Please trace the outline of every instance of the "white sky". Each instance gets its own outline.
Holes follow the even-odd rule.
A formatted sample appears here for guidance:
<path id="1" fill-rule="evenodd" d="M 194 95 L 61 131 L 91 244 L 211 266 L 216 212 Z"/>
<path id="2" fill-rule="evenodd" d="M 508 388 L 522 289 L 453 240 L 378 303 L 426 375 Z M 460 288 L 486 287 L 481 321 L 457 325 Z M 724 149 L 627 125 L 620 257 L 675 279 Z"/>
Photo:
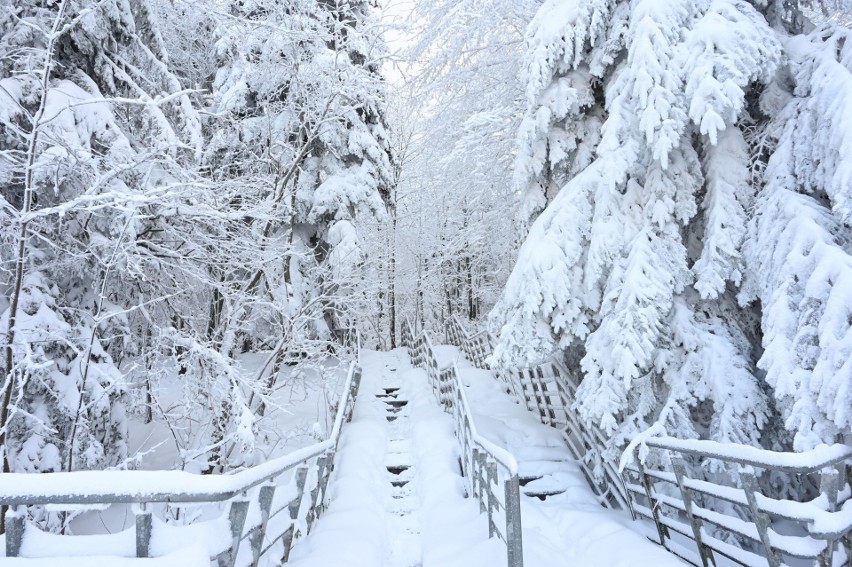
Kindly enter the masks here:
<path id="1" fill-rule="evenodd" d="M 385 78 L 395 86 L 400 86 L 404 81 L 404 65 L 400 65 L 399 54 L 407 48 L 413 40 L 410 35 L 410 23 L 411 13 L 415 4 L 415 0 L 384 0 L 382 7 L 382 21 L 386 28 L 384 36 L 391 58 L 383 67 Z"/>

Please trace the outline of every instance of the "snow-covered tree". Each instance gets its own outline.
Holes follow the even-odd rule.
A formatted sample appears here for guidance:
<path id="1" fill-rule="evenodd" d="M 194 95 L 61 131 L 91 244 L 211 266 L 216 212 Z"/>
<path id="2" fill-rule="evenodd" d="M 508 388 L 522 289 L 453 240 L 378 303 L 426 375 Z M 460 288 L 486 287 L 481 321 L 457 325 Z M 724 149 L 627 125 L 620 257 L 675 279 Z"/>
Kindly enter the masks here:
<path id="1" fill-rule="evenodd" d="M 0 14 L 0 67 L 0 119 L 4 132 L 2 166 L 4 293 L 2 303 L 5 336 L 3 418 L 6 470 L 42 471 L 77 468 L 95 468 L 118 464 L 126 456 L 123 399 L 124 385 L 110 352 L 121 340 L 121 311 L 128 308 L 116 294 L 133 278 L 133 236 L 144 228 L 144 206 L 151 203 L 172 162 L 201 142 L 198 119 L 187 96 L 162 64 L 162 52 L 145 5 L 119 2 L 74 2 L 67 0 L 46 5 L 35 2 L 6 3 Z M 174 97 L 170 103 L 154 100 L 166 93 Z M 163 163 L 152 170 L 154 155 Z"/>
<path id="2" fill-rule="evenodd" d="M 493 360 L 511 366 L 532 363 L 558 349 L 580 364 L 581 384 L 575 404 L 582 417 L 601 426 L 618 446 L 656 423 L 671 434 L 753 444 L 777 442 L 778 409 L 800 450 L 850 433 L 848 354 L 849 319 L 844 306 L 843 266 L 848 264 L 845 163 L 840 148 L 848 130 L 841 119 L 850 90 L 840 85 L 849 72 L 843 29 L 827 28 L 807 33 L 810 24 L 801 9 L 816 3 L 721 0 L 659 2 L 651 0 L 547 0 L 528 28 L 526 114 L 520 129 L 516 182 L 525 195 L 521 220 L 532 222 L 518 261 L 490 321 L 501 337 Z"/>
<path id="3" fill-rule="evenodd" d="M 492 306 L 507 275 L 517 243 L 512 223 L 516 201 L 510 183 L 515 130 L 523 112 L 522 87 L 515 81 L 522 64 L 523 30 L 538 2 L 509 2 L 504 0 L 462 1 L 429 0 L 416 3 L 410 22 L 417 26 L 415 41 L 408 54 L 410 78 L 398 96 L 404 101 L 400 119 L 414 124 L 410 158 L 400 179 L 405 197 L 400 199 L 400 223 L 397 241 L 403 276 L 400 293 L 407 312 L 416 312 L 419 319 L 438 329 L 450 314 L 477 320 Z"/>

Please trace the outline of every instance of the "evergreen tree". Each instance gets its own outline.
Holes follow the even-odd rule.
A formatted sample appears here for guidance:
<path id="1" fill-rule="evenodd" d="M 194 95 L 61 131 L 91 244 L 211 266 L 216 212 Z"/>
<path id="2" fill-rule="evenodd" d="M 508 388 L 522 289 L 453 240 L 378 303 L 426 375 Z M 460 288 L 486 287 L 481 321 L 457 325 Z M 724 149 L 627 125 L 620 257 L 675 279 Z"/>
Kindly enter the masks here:
<path id="1" fill-rule="evenodd" d="M 728 0 L 681 1 L 549 0 L 542 5 L 528 30 L 527 113 L 520 130 L 516 180 L 526 197 L 523 209 L 532 224 L 500 303 L 492 312 L 492 325 L 501 334 L 494 361 L 511 366 L 533 363 L 557 349 L 578 362 L 582 380 L 575 405 L 582 417 L 603 427 L 616 447 L 653 426 L 678 436 L 776 446 L 779 412 L 800 450 L 849 434 L 850 376 L 845 369 L 850 324 L 844 307 L 843 268 L 848 262 L 845 170 L 848 166 L 839 150 L 848 129 L 835 118 L 852 91 L 837 85 L 849 72 L 842 29 L 826 28 L 804 33 L 809 24 L 802 10 L 811 3 Z"/>

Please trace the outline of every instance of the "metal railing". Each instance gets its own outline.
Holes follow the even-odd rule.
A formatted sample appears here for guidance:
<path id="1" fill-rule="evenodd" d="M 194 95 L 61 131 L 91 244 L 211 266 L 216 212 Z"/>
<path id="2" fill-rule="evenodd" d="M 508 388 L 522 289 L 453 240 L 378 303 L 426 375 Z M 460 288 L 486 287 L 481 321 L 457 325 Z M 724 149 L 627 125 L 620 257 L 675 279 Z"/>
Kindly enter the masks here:
<path id="1" fill-rule="evenodd" d="M 17 557 L 21 553 L 25 532 L 39 528 L 26 522 L 26 505 L 47 505 L 53 510 L 102 509 L 111 505 L 133 504 L 135 519 L 135 556 L 150 557 L 152 549 L 152 535 L 156 533 L 152 506 L 159 503 L 179 506 L 228 505 L 228 512 L 209 522 L 227 521 L 229 535 L 228 541 L 212 542 L 214 547 L 208 550 L 211 560 L 222 566 L 233 566 L 238 564 L 256 566 L 261 559 L 276 550 L 276 544 L 282 543 L 275 561 L 287 562 L 295 537 L 308 533 L 324 509 L 326 492 L 343 424 L 350 421 L 360 382 L 361 368 L 354 360 L 350 365 L 328 439 L 259 465 L 232 474 L 216 475 L 197 475 L 179 471 L 88 471 L 42 474 L 7 473 L 0 475 L 0 505 L 10 506 L 6 521 L 6 557 Z M 287 494 L 275 481 L 290 470 L 294 471 Z M 250 553 L 238 554 L 244 541 L 248 543 Z M 179 530 L 184 527 L 176 526 L 169 528 Z M 132 557 L 134 550 L 126 550 Z"/>
<path id="2" fill-rule="evenodd" d="M 603 505 L 625 509 L 635 518 L 651 519 L 657 531 L 656 542 L 694 565 L 715 566 L 719 556 L 737 565 L 767 565 L 774 567 L 804 561 L 821 567 L 852 566 L 852 446 L 838 444 L 803 453 L 774 452 L 736 444 L 654 437 L 644 440 L 627 455 L 633 463 L 620 470 L 617 464 L 603 457 L 609 442 L 598 428 L 583 423 L 572 409 L 578 385 L 574 376 L 557 360 L 529 368 L 497 371 L 497 375 L 530 411 L 537 413 L 543 423 L 560 428 L 571 452 Z M 782 497 L 761 489 L 761 478 L 769 479 L 771 483 L 804 488 L 811 486 L 816 496 L 804 502 Z M 475 335 L 470 335 L 456 318 L 446 328 L 447 339 L 467 354 Z M 682 546 L 691 540 L 696 553 Z"/>
<path id="3" fill-rule="evenodd" d="M 520 491 L 517 460 L 508 451 L 494 444 L 479 434 L 457 368 L 454 364 L 440 369 L 428 331 L 424 331 L 415 337 L 411 323 L 405 320 L 402 332 L 402 345 L 407 347 L 413 364 L 425 369 L 434 393 L 444 409 L 453 418 L 456 436 L 461 446 L 461 466 L 470 493 L 479 499 L 481 513 L 487 513 L 489 537 L 499 537 L 506 545 L 508 567 L 523 567 L 523 552 L 520 503 Z"/>
<path id="4" fill-rule="evenodd" d="M 513 393 L 529 411 L 537 413 L 542 422 L 560 430 L 568 448 L 602 505 L 612 508 L 629 509 L 628 495 L 616 466 L 600 457 L 606 446 L 606 441 L 601 431 L 594 427 L 588 427 L 570 409 L 575 396 L 577 385 L 571 375 L 559 361 L 553 359 L 537 366 L 525 368 L 495 370 L 496 377 L 505 384 L 507 393 Z M 449 343 L 459 347 L 469 358 L 473 352 L 483 364 L 471 360 L 478 368 L 487 368 L 485 362 L 490 355 L 494 339 L 484 331 L 470 335 L 456 316 L 447 323 L 446 334 Z M 481 353 L 487 347 L 489 352 Z"/>
<path id="5" fill-rule="evenodd" d="M 480 369 L 488 369 L 487 358 L 493 351 L 493 339 L 489 333 L 485 330 L 469 335 L 465 327 L 455 314 L 447 322 L 445 332 L 448 343 L 459 347 L 470 362 Z"/>
<path id="6" fill-rule="evenodd" d="M 762 450 L 747 446 L 706 441 L 658 437 L 644 440 L 645 464 L 638 458 L 624 468 L 625 485 L 630 494 L 634 515 L 652 520 L 656 524 L 658 543 L 692 563 L 707 566 L 717 564 L 718 556 L 740 565 L 766 564 L 774 567 L 802 560 L 824 567 L 852 564 L 852 504 L 847 483 L 852 448 L 844 445 L 823 446 L 812 451 L 800 453 L 785 453 Z M 818 495 L 807 502 L 764 495 L 756 468 L 771 474 L 776 482 L 803 484 L 808 483 L 818 488 Z M 693 540 L 698 553 L 697 558 L 684 554 L 680 544 L 672 541 L 672 537 Z M 725 470 L 724 477 L 732 478 L 730 484 L 706 478 L 706 470 Z M 650 468 L 647 462 L 662 463 Z"/>

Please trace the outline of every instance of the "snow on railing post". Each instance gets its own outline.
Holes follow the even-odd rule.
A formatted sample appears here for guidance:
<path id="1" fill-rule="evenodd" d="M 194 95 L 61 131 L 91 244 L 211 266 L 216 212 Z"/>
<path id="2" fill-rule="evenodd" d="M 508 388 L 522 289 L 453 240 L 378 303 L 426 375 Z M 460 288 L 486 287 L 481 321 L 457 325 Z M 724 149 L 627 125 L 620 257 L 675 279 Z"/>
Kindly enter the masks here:
<path id="1" fill-rule="evenodd" d="M 828 503 L 827 512 L 835 512 L 837 508 L 838 498 L 839 479 L 840 473 L 836 467 L 825 467 L 820 472 L 820 492 L 826 496 Z M 835 540 L 827 540 L 825 549 L 820 555 L 820 565 L 824 565 L 828 567 L 832 566 L 833 555 L 835 544 Z M 852 554 L 852 548 L 847 552 Z"/>
<path id="2" fill-rule="evenodd" d="M 135 508 L 135 529 L 136 557 L 142 558 L 146 558 L 150 556 L 150 543 L 152 532 L 152 513 L 150 507 L 145 503 L 140 503 Z"/>
<path id="3" fill-rule="evenodd" d="M 275 485 L 270 483 L 262 486 L 259 492 L 258 498 L 261 517 L 260 523 L 256 530 L 252 532 L 250 543 L 252 554 L 252 560 L 251 567 L 257 567 L 260 558 L 262 547 L 271 510 L 274 494 L 276 490 Z"/>
<path id="4" fill-rule="evenodd" d="M 497 528 L 494 519 L 494 512 L 497 507 L 496 495 L 494 493 L 494 487 L 499 486 L 498 479 L 496 462 L 492 459 L 486 459 L 485 465 L 487 493 L 487 509 L 489 528 L 489 537 L 493 537 L 497 532 Z"/>
<path id="5" fill-rule="evenodd" d="M 649 508 L 652 514 L 654 523 L 658 532 L 659 542 L 663 547 L 667 548 L 666 538 L 668 537 L 668 530 L 661 522 L 659 514 L 659 507 L 656 499 L 653 495 L 653 489 L 649 478 L 646 472 L 642 459 L 637 459 L 636 463 L 641 483 L 648 501 Z"/>
<path id="6" fill-rule="evenodd" d="M 677 456 L 671 459 L 672 464 L 686 513 L 691 525 L 694 537 L 702 562 L 703 567 L 708 567 L 712 564 L 715 565 L 715 561 L 710 558 L 708 551 L 703 542 L 702 531 L 702 522 L 700 518 L 694 514 L 692 492 L 685 484 L 686 470 L 685 463 L 681 457 Z"/>
<path id="7" fill-rule="evenodd" d="M 520 499 L 520 488 L 518 475 L 514 474 L 504 483 L 505 493 L 506 542 L 507 550 L 507 561 L 508 567 L 523 567 L 523 553 L 521 520 Z"/>
<path id="8" fill-rule="evenodd" d="M 18 506 L 16 507 L 10 507 L 6 512 L 4 522 L 5 526 L 6 546 L 6 557 L 18 557 L 22 544 L 25 528 L 25 506 Z"/>
<path id="9" fill-rule="evenodd" d="M 230 550 L 225 552 L 219 556 L 219 565 L 222 567 L 234 567 L 236 564 L 237 556 L 239 549 L 250 503 L 243 494 L 242 498 L 231 502 L 229 513 L 229 523 L 232 540 Z"/>
<path id="10" fill-rule="evenodd" d="M 779 567 L 782 561 L 773 548 L 771 544 L 768 531 L 770 523 L 768 515 L 761 511 L 757 502 L 758 484 L 754 474 L 749 470 L 740 470 L 739 474 L 747 500 L 760 540 L 764 547 L 768 563 L 770 567 Z"/>

